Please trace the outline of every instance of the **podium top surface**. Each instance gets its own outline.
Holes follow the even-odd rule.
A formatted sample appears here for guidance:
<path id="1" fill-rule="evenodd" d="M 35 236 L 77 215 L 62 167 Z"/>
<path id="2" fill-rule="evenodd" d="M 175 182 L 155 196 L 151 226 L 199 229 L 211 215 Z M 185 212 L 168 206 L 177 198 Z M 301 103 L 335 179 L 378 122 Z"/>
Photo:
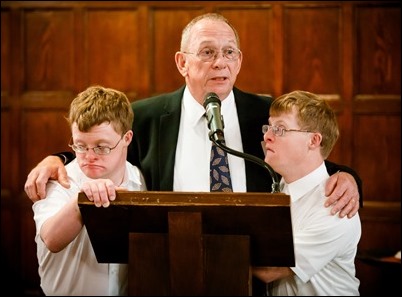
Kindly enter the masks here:
<path id="1" fill-rule="evenodd" d="M 280 206 L 278 207 L 289 206 L 290 202 L 290 197 L 283 193 L 253 193 L 217 192 L 183 192 L 161 191 L 118 191 L 117 194 L 116 200 L 110 203 L 115 206 L 119 205 L 132 206 L 136 205 L 147 206 L 185 206 L 200 205 L 211 206 L 215 205 L 236 206 L 271 207 Z M 80 193 L 79 196 L 78 201 L 80 205 L 93 205 L 93 202 L 89 201 L 84 193 Z"/>

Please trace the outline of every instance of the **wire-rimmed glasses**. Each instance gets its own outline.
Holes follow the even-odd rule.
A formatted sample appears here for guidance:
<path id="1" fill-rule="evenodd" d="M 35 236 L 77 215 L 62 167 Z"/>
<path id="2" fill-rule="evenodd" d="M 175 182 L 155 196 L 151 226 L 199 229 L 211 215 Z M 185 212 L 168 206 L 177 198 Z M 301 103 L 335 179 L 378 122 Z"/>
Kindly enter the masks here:
<path id="1" fill-rule="evenodd" d="M 95 154 L 100 155 L 106 155 L 110 154 L 113 149 L 115 149 L 123 138 L 123 135 L 114 147 L 100 146 L 90 148 L 85 146 L 73 144 L 68 144 L 69 148 L 70 147 L 77 153 L 83 154 L 89 151 L 90 149 L 94 151 Z"/>
<path id="2" fill-rule="evenodd" d="M 184 52 L 182 53 L 196 55 L 201 61 L 206 62 L 211 62 L 215 60 L 220 52 L 221 52 L 223 56 L 226 60 L 233 61 L 237 60 L 242 52 L 238 49 L 234 48 L 225 48 L 219 51 L 219 50 L 212 48 L 203 48 L 203 49 L 198 52 L 199 53 Z"/>
<path id="3" fill-rule="evenodd" d="M 264 134 L 271 130 L 275 136 L 284 136 L 285 134 L 285 132 L 301 132 L 310 133 L 314 133 L 314 132 L 306 130 L 294 129 L 287 129 L 282 126 L 264 125 L 262 127 L 262 133 Z"/>

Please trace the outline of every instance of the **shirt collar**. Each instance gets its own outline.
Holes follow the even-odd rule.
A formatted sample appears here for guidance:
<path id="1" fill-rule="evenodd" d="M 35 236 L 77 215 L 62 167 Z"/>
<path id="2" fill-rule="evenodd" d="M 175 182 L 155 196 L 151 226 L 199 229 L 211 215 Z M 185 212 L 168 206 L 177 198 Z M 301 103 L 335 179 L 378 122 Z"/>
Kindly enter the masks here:
<path id="1" fill-rule="evenodd" d="M 191 124 L 195 126 L 198 122 L 200 118 L 204 116 L 205 112 L 205 108 L 192 96 L 188 88 L 186 86 L 183 95 L 182 108 L 188 118 Z M 223 100 L 221 100 L 221 113 L 224 117 L 229 114 L 231 110 L 233 110 L 235 104 L 233 91 L 231 91 L 227 97 Z"/>
<path id="2" fill-rule="evenodd" d="M 200 118 L 202 118 L 205 113 L 205 109 L 191 94 L 187 87 L 186 87 L 183 94 L 182 107 L 182 111 L 185 116 L 186 116 L 187 120 L 190 124 L 190 125 L 194 126 L 198 123 Z"/>
<path id="3" fill-rule="evenodd" d="M 318 185 L 323 181 L 329 177 L 324 161 L 319 167 L 307 175 L 291 183 L 287 184 L 282 178 L 280 182 L 280 187 L 284 193 L 290 195 L 292 203 L 305 195 L 308 192 Z"/>

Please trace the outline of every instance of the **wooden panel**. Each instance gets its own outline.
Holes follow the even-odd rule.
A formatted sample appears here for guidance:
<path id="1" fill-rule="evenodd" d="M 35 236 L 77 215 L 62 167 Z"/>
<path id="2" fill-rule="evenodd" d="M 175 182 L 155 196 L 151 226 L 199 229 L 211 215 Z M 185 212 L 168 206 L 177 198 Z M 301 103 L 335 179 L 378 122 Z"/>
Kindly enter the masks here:
<path id="1" fill-rule="evenodd" d="M 27 176 L 30 170 L 47 155 L 57 152 L 70 150 L 67 145 L 70 139 L 71 134 L 69 126 L 64 117 L 67 116 L 68 110 L 43 110 L 40 109 L 36 110 L 28 110 L 23 113 L 23 123 L 21 129 L 25 136 L 21 151 L 21 165 L 23 163 L 22 176 Z"/>
<path id="2" fill-rule="evenodd" d="M 1 153 L 1 189 L 2 191 L 7 189 L 9 191 L 11 190 L 12 182 L 11 184 L 12 178 L 13 169 L 12 162 L 11 153 L 13 149 L 11 145 L 11 133 L 12 129 L 10 111 L 9 109 L 5 109 L 4 110 L 2 106 L 1 117 L 1 142 L 2 146 Z"/>
<path id="3" fill-rule="evenodd" d="M 151 68 L 151 94 L 156 94 L 175 90 L 184 84 L 184 79 L 179 72 L 175 63 L 175 53 L 180 50 L 181 33 L 185 26 L 190 20 L 204 12 L 201 7 L 191 7 L 183 8 L 179 6 L 175 9 L 167 8 L 157 8 L 151 9 L 152 20 L 153 24 L 151 40 L 152 55 Z"/>
<path id="4" fill-rule="evenodd" d="M 55 10 L 51 11 L 45 10 L 27 10 L 24 16 L 24 48 L 25 84 L 26 90 L 70 90 L 73 86 L 73 75 L 75 71 L 74 62 L 74 50 L 73 52 L 74 40 L 73 32 L 74 18 L 71 10 Z"/>
<path id="5" fill-rule="evenodd" d="M 390 201 L 400 201 L 401 197 L 401 185 L 400 181 L 401 171 L 401 120 L 400 114 L 395 116 L 367 115 L 356 115 L 354 118 L 354 140 L 353 144 L 354 156 L 354 168 L 356 169 L 363 181 L 363 191 L 365 201 L 373 200 Z"/>
<path id="6" fill-rule="evenodd" d="M 363 250 L 372 249 L 383 249 L 397 252 L 401 247 L 400 225 L 401 223 L 401 205 L 400 201 L 394 202 L 367 201 L 362 209 L 359 211 L 362 224 L 362 236 L 359 245 L 359 249 Z M 376 199 L 380 201 L 380 198 Z"/>
<path id="7" fill-rule="evenodd" d="M 7 11 L 1 11 L 1 92 L 9 91 L 10 87 L 10 30 L 10 13 Z"/>
<path id="8" fill-rule="evenodd" d="M 273 14 L 271 6 L 255 7 L 251 6 L 229 7 L 218 7 L 218 11 L 224 15 L 234 26 L 238 32 L 240 39 L 240 45 L 243 55 L 242 67 L 237 79 L 236 86 L 246 91 L 251 91 L 257 93 L 267 93 L 272 94 L 274 89 L 273 85 L 275 80 L 273 61 L 276 58 L 274 54 L 273 32 Z M 250 34 L 250 32 L 255 32 L 258 34 Z"/>
<path id="9" fill-rule="evenodd" d="M 38 284 L 31 203 L 22 191 L 28 171 L 47 154 L 66 150 L 70 132 L 64 118 L 68 111 L 69 104 L 76 94 L 91 84 L 102 84 L 120 89 L 132 100 L 177 89 L 185 82 L 175 67 L 174 54 L 178 49 L 182 29 L 190 19 L 204 12 L 219 11 L 234 24 L 241 38 L 241 48 L 244 55 L 243 64 L 236 85 L 246 91 L 278 95 L 299 88 L 325 95 L 337 114 L 341 135 L 329 159 L 353 167 L 363 179 L 364 200 L 369 203 L 380 202 L 391 203 L 400 202 L 400 134 L 400 90 L 401 14 L 399 1 L 196 1 L 6 1 L 1 1 L 1 34 L 2 168 L 2 261 L 11 273 L 10 284 L 15 278 L 22 290 Z M 388 241 L 389 234 L 400 230 L 400 223 L 379 220 L 383 215 L 375 210 L 369 220 L 364 219 L 361 247 L 385 247 L 399 242 Z M 371 292 L 366 286 L 362 292 Z M 375 282 L 375 277 L 367 282 Z"/>
<path id="10" fill-rule="evenodd" d="M 357 21 L 357 49 L 355 57 L 355 61 L 357 61 L 357 82 L 356 80 L 357 93 L 364 94 L 401 94 L 401 12 L 400 5 L 397 6 L 383 7 L 361 6 L 356 9 Z"/>
<path id="11" fill-rule="evenodd" d="M 284 90 L 286 92 L 298 89 L 302 89 L 321 94 L 337 94 L 341 92 L 340 81 L 341 66 L 340 45 L 341 41 L 340 36 L 341 29 L 340 25 L 341 13 L 340 7 L 332 4 L 328 6 L 286 6 L 284 14 L 284 39 L 285 37 L 284 62 L 285 67 L 284 74 L 285 79 Z"/>
<path id="12" fill-rule="evenodd" d="M 98 84 L 118 89 L 124 92 L 129 93 L 133 96 L 142 83 L 142 78 L 147 73 L 143 73 L 141 66 L 147 58 L 141 56 L 140 46 L 141 40 L 138 32 L 142 29 L 142 25 L 138 19 L 138 12 L 136 9 L 116 10 L 98 10 L 94 9 L 88 11 L 87 37 L 88 85 Z"/>
<path id="13" fill-rule="evenodd" d="M 34 240 L 36 232 L 35 224 L 33 219 L 32 204 L 28 198 L 26 197 L 25 193 L 21 193 L 19 199 L 24 202 L 20 205 L 18 213 L 19 226 L 18 224 L 20 239 L 20 249 L 21 273 L 21 277 L 26 283 L 26 287 L 31 288 L 37 288 L 40 282 L 38 271 L 38 262 L 36 252 L 36 244 Z"/>
<path id="14" fill-rule="evenodd" d="M 26 234 L 20 232 L 20 219 L 19 210 L 16 206 L 18 199 L 13 195 L 11 191 L 3 189 L 3 182 L 2 180 L 1 201 L 0 199 L 1 207 L 1 214 L 0 218 L 1 222 L 1 267 L 6 272 L 3 281 L 2 290 L 3 292 L 14 293 L 14 294 L 23 293 L 24 285 L 21 272 L 21 247 L 20 242 L 21 234 Z M 37 261 L 35 256 L 32 260 L 31 258 L 28 263 L 33 263 Z"/>
<path id="15" fill-rule="evenodd" d="M 361 296 L 374 296 L 382 294 L 385 292 L 400 292 L 401 288 L 399 284 L 401 275 L 401 269 L 400 264 L 385 263 L 381 264 L 375 261 L 367 259 L 367 255 L 373 255 L 391 256 L 401 249 L 401 238 L 400 234 L 401 228 L 401 206 L 400 202 L 388 203 L 367 201 L 363 208 L 359 211 L 362 224 L 362 235 L 358 247 L 359 252 L 356 261 L 356 272 L 357 276 L 361 282 L 360 289 Z M 377 200 L 381 200 L 380 196 Z"/>

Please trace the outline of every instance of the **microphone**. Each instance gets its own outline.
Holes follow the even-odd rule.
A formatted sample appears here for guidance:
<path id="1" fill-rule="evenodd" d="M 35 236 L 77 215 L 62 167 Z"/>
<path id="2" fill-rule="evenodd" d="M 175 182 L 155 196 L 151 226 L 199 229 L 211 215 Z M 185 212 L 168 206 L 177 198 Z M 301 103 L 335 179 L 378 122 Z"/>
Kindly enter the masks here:
<path id="1" fill-rule="evenodd" d="M 268 171 L 271 177 L 272 181 L 271 192 L 274 193 L 280 192 L 279 187 L 279 181 L 278 177 L 276 173 L 270 165 L 263 160 L 257 157 L 250 154 L 244 153 L 230 148 L 225 145 L 224 134 L 223 130 L 224 126 L 223 118 L 220 110 L 221 106 L 221 102 L 217 94 L 210 92 L 205 97 L 203 105 L 206 110 L 206 116 L 208 124 L 208 128 L 210 129 L 209 136 L 210 140 L 216 144 L 219 147 L 226 152 L 254 163 L 263 167 Z"/>
<path id="2" fill-rule="evenodd" d="M 223 133 L 224 125 L 223 118 L 221 114 L 221 101 L 216 93 L 210 92 L 205 97 L 203 105 L 206 110 L 206 115 L 208 126 L 210 130 L 209 135 L 210 139 L 215 142 L 224 143 L 224 131 Z"/>

